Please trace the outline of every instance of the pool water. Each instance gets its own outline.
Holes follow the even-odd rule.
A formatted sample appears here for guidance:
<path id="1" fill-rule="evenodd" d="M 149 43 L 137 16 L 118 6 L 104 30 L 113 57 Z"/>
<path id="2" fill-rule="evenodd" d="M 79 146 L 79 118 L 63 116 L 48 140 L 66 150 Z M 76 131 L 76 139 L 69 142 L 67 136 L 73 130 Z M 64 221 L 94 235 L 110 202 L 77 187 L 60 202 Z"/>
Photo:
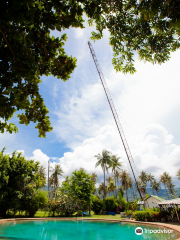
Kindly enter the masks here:
<path id="1" fill-rule="evenodd" d="M 48 240 L 122 240 L 129 240 L 154 239 L 152 240 L 161 239 L 165 240 L 171 239 L 175 240 L 179 237 L 174 230 L 173 233 L 148 233 L 148 230 L 152 230 L 159 229 L 164 230 L 164 228 L 154 227 L 149 226 L 145 225 L 133 224 L 104 222 L 85 221 L 67 221 L 49 220 L 41 221 L 23 221 L 4 223 L 0 224 L 0 239 L 12 240 L 21 239 Z M 143 227 L 143 234 L 138 236 L 135 232 L 136 227 Z"/>

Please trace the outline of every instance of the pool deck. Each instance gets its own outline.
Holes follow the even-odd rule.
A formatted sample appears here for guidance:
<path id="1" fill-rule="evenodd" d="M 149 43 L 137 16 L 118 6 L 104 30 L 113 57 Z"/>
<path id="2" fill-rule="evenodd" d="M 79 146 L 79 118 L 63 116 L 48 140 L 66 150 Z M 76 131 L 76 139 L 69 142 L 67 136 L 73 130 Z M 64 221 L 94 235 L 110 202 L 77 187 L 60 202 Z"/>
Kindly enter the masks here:
<path id="1" fill-rule="evenodd" d="M 144 222 L 132 220 L 126 219 L 119 219 L 121 220 L 113 219 L 101 219 L 85 217 L 71 218 L 62 218 L 57 217 L 53 218 L 16 218 L 4 219 L 0 219 L 0 223 L 14 221 L 20 221 L 24 220 L 28 221 L 41 220 L 75 220 L 75 221 L 79 220 L 87 220 L 100 221 L 117 222 L 133 223 L 140 224 L 138 225 L 144 224 L 158 226 L 169 228 L 176 231 L 180 234 L 180 223 L 178 222 L 167 223 L 155 222 Z M 180 240 L 180 238 L 176 239 L 179 240 Z"/>

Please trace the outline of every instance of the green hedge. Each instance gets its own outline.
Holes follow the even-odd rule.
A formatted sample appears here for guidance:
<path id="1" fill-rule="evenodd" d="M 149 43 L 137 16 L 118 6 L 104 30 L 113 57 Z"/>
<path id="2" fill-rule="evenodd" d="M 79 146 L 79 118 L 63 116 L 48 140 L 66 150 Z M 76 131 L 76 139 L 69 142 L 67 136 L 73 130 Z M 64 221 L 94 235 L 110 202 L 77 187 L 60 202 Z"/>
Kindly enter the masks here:
<path id="1" fill-rule="evenodd" d="M 118 205 L 116 198 L 115 200 L 114 196 L 110 197 L 106 197 L 108 198 L 104 199 L 105 211 L 110 212 L 115 212 L 116 214 L 116 211 L 119 206 L 119 203 Z"/>
<path id="2" fill-rule="evenodd" d="M 114 196 L 110 197 L 107 197 L 107 198 L 103 200 L 104 199 L 100 199 L 94 196 L 92 202 L 92 209 L 95 213 L 96 214 L 102 213 L 104 211 L 110 212 L 114 212 L 116 213 L 122 208 L 119 203 L 119 202 Z"/>
<path id="3" fill-rule="evenodd" d="M 91 209 L 95 212 L 93 213 L 98 214 L 104 210 L 105 208 L 103 200 L 96 197 L 95 196 L 92 202 Z"/>
<path id="4" fill-rule="evenodd" d="M 137 211 L 133 213 L 133 218 L 134 216 L 135 220 L 140 221 L 160 221 L 160 220 L 162 216 L 161 216 L 162 214 L 156 211 L 152 211 L 149 210 L 145 211 Z"/>

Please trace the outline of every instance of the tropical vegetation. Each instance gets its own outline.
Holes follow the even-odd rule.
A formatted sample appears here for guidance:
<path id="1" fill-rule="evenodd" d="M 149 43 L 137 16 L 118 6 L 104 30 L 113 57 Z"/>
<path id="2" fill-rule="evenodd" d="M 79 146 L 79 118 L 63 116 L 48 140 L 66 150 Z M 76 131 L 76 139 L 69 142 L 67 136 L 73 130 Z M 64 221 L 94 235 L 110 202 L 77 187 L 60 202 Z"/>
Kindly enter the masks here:
<path id="1" fill-rule="evenodd" d="M 50 186 L 50 194 L 47 192 L 42 190 L 46 183 L 46 175 L 45 170 L 37 161 L 25 159 L 22 154 L 15 151 L 11 154 L 4 154 L 5 148 L 0 152 L 0 217 L 7 217 L 12 211 L 15 216 L 18 211 L 20 215 L 24 211 L 26 216 L 34 216 L 39 209 L 44 209 L 49 215 L 70 216 L 74 214 L 80 215 L 82 211 L 94 211 L 95 214 L 102 214 L 106 212 L 113 212 L 118 213 L 130 210 L 134 212 L 138 210 L 137 202 L 139 198 L 136 187 L 128 171 L 122 168 L 122 163 L 118 162 L 120 158 L 112 154 L 111 152 L 104 149 L 101 154 L 95 155 L 97 159 L 96 166 L 101 166 L 104 180 L 97 188 L 98 180 L 98 176 L 94 171 L 90 176 L 85 169 L 81 168 L 72 172 L 71 176 L 62 177 L 63 171 L 60 164 L 55 164 L 55 168 L 51 170 L 51 174 L 49 182 Z M 161 186 L 163 184 L 168 198 L 175 197 L 175 189 L 170 175 L 165 171 L 160 177 L 158 182 L 155 177 L 143 170 L 138 177 L 138 186 L 142 188 L 147 197 L 148 181 L 153 193 L 162 191 Z M 105 174 L 111 167 L 113 169 L 105 179 Z M 134 215 L 138 219 L 141 214 L 138 213 Z M 62 184 L 60 178 L 64 177 Z M 179 169 L 176 175 L 179 176 Z"/>
<path id="2" fill-rule="evenodd" d="M 32 122 L 37 123 L 36 127 L 39 131 L 39 137 L 45 137 L 47 132 L 52 131 L 48 114 L 48 110 L 45 105 L 42 97 L 39 92 L 40 77 L 51 75 L 66 81 L 75 68 L 77 60 L 73 57 L 66 54 L 64 46 L 67 39 L 67 34 L 63 33 L 60 38 L 51 36 L 50 31 L 56 30 L 60 32 L 71 27 L 76 28 L 84 28 L 83 24 L 85 16 L 87 17 L 89 26 L 95 25 L 96 31 L 92 32 L 91 40 L 98 40 L 102 38 L 104 30 L 108 30 L 110 34 L 109 42 L 112 47 L 113 53 L 113 57 L 112 62 L 116 71 L 128 72 L 133 73 L 136 71 L 134 66 L 135 56 L 139 55 L 140 60 L 148 61 L 154 63 L 163 63 L 170 59 L 170 53 L 180 48 L 180 16 L 179 18 L 180 6 L 179 1 L 175 0 L 165 1 L 156 0 L 146 1 L 144 0 L 140 1 L 98 0 L 94 1 L 90 0 L 66 0 L 62 1 L 48 0 L 25 0 L 13 1 L 1 0 L 0 21 L 0 28 L 1 40 L 0 49 L 1 55 L 0 60 L 1 84 L 0 97 L 1 106 L 0 113 L 0 130 L 2 134 L 5 130 L 11 133 L 19 131 L 14 123 L 9 123 L 8 120 L 13 116 L 16 111 L 19 111 L 18 117 L 21 124 L 27 125 Z"/>

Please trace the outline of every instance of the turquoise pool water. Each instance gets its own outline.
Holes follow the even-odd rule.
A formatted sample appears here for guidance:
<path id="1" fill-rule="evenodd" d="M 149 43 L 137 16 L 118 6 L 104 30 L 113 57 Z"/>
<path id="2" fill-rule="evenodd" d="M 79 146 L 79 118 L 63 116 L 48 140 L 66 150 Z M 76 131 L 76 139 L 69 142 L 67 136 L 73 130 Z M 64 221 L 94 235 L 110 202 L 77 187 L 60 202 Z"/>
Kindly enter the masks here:
<path id="1" fill-rule="evenodd" d="M 175 232 L 169 233 L 148 233 L 148 230 L 157 230 L 161 228 L 157 227 L 156 228 L 149 226 L 145 225 L 141 225 L 121 223 L 102 222 L 86 221 L 54 221 L 49 220 L 47 221 L 30 221 L 12 222 L 0 224 L 0 239 L 13 240 L 21 239 L 26 240 L 30 239 L 39 240 L 86 240 L 129 240 L 154 239 L 152 240 L 161 239 L 165 240 L 171 239 L 176 240 L 179 236 Z M 136 235 L 135 230 L 138 226 L 142 227 L 143 231 L 143 235 Z M 164 232 L 164 227 L 160 229 Z"/>

